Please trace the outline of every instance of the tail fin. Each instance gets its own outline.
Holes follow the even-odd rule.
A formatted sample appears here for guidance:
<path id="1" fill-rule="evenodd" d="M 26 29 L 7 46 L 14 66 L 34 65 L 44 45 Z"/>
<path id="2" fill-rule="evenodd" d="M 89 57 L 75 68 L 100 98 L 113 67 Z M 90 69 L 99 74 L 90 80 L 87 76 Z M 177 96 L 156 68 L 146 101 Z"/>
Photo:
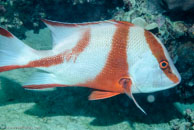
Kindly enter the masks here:
<path id="1" fill-rule="evenodd" d="M 8 31 L 0 27 L 0 72 L 6 71 L 19 68 L 23 68 L 25 64 L 29 62 L 31 57 L 35 57 L 35 50 L 26 45 L 12 34 Z"/>

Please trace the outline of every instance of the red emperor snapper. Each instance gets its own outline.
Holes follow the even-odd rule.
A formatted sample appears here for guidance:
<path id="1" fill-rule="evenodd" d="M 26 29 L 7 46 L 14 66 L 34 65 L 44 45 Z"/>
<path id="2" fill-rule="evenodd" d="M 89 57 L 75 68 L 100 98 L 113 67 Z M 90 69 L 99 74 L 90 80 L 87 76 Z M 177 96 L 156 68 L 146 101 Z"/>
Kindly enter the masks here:
<path id="1" fill-rule="evenodd" d="M 163 90 L 170 88 L 178 84 L 182 80 L 170 57 L 166 49 L 157 37 L 150 32 L 142 28 L 128 22 L 111 20 L 106 21 L 83 23 L 65 23 L 46 20 L 42 20 L 48 27 L 51 30 L 53 42 L 53 50 L 44 50 L 38 51 L 26 45 L 12 34 L 3 28 L 0 28 L 0 72 L 7 71 L 14 69 L 25 68 L 36 68 L 41 70 L 30 77 L 28 81 L 23 86 L 24 88 L 31 89 L 40 89 L 58 87 L 78 86 L 91 88 L 94 90 L 89 97 L 90 100 L 94 100 L 107 98 L 124 93 L 131 97 L 139 109 L 145 113 L 145 112 L 138 104 L 131 93 L 145 93 Z"/>

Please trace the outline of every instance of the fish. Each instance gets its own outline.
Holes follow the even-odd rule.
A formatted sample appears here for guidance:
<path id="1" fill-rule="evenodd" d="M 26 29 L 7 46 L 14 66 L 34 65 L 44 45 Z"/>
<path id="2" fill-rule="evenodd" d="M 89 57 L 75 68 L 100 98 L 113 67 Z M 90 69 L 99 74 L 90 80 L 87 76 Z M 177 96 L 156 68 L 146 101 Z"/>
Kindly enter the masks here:
<path id="1" fill-rule="evenodd" d="M 108 98 L 121 94 L 125 94 L 133 100 L 135 104 L 145 115 L 147 113 L 142 109 L 133 96 L 134 93 L 147 93 L 159 91 L 171 88 L 179 84 L 181 80 L 181 77 L 169 55 L 167 50 L 160 40 L 152 33 L 144 29 L 129 22 L 124 21 L 108 20 L 95 22 L 75 23 L 68 23 L 53 21 L 45 19 L 41 19 L 51 31 L 52 41 L 53 45 L 51 50 L 35 50 L 24 43 L 4 28 L 0 27 L 0 72 L 8 71 L 21 68 L 36 68 L 40 71 L 35 72 L 22 86 L 26 89 L 40 90 L 42 89 L 60 87 L 70 87 L 75 86 L 91 88 L 92 92 L 89 96 L 89 100 L 96 100 Z"/>

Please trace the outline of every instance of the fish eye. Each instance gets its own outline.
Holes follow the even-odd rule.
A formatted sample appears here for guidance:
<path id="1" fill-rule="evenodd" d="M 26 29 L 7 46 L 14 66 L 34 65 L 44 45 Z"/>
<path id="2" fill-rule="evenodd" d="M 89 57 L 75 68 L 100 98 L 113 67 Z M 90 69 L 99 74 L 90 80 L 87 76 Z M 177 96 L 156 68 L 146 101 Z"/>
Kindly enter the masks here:
<path id="1" fill-rule="evenodd" d="M 165 60 L 164 60 L 160 62 L 160 68 L 162 69 L 166 69 L 168 66 L 168 62 Z"/>

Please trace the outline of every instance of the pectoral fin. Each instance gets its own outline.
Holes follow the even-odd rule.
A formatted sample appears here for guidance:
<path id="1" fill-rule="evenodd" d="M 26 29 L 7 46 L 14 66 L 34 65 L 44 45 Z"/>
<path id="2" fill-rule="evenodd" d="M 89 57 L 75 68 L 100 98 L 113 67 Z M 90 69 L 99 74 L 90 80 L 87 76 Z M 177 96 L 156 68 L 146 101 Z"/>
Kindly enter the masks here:
<path id="1" fill-rule="evenodd" d="M 113 96 L 119 95 L 120 93 L 111 92 L 105 91 L 94 91 L 90 94 L 89 99 L 90 100 L 97 100 L 102 99 L 109 98 Z"/>
<path id="2" fill-rule="evenodd" d="M 133 96 L 131 89 L 132 83 L 132 82 L 131 78 L 122 78 L 119 83 L 122 85 L 124 90 L 125 94 L 131 98 L 132 98 L 132 99 L 137 107 L 146 115 L 148 114 L 142 109 L 144 108 L 141 108 L 141 107 L 137 102 Z"/>

